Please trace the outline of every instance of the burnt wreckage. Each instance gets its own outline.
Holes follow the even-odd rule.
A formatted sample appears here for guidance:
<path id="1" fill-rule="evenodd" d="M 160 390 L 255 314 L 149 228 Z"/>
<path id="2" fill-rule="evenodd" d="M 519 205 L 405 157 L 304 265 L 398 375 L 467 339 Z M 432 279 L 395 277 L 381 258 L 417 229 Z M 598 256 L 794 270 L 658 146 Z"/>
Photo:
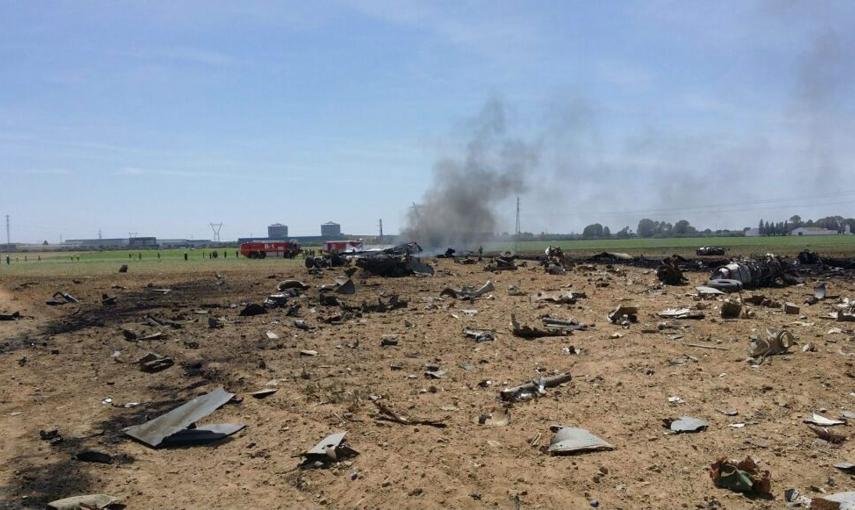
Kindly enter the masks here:
<path id="1" fill-rule="evenodd" d="M 333 267 L 341 267 L 353 263 L 358 267 L 372 274 L 388 277 L 399 277 L 420 274 L 432 275 L 434 271 L 432 267 L 419 259 L 418 254 L 422 252 L 421 246 L 413 241 L 381 250 L 358 251 L 345 253 L 330 253 L 306 258 L 305 264 L 308 269 L 312 270 Z"/>

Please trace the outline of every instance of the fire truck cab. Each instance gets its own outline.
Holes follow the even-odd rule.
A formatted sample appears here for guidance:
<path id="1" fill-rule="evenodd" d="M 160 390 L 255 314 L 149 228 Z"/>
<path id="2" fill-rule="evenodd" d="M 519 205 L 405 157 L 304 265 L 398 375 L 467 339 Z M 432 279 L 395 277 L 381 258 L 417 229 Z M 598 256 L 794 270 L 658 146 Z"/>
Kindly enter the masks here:
<path id="1" fill-rule="evenodd" d="M 278 241 L 262 242 L 258 242 L 249 242 L 240 244 L 240 254 L 249 258 L 262 259 L 269 256 L 273 257 L 292 258 L 301 252 L 300 244 L 294 241 Z"/>

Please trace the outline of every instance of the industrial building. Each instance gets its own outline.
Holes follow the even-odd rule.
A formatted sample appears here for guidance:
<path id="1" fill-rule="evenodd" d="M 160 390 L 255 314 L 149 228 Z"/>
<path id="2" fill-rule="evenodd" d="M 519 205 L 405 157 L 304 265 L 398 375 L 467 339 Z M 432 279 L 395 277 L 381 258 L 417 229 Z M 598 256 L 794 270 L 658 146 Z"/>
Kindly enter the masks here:
<path id="1" fill-rule="evenodd" d="M 333 239 L 342 237 L 341 230 L 341 225 L 331 221 L 330 221 L 321 225 L 321 237 L 325 239 Z"/>
<path id="2" fill-rule="evenodd" d="M 268 234 L 268 239 L 273 240 L 288 240 L 288 226 L 280 223 L 275 223 L 267 226 Z"/>
<path id="3" fill-rule="evenodd" d="M 845 234 L 850 234 L 851 230 L 847 224 L 842 232 L 835 230 L 817 227 L 801 227 L 794 229 L 790 232 L 790 235 L 797 236 L 827 236 Z"/>

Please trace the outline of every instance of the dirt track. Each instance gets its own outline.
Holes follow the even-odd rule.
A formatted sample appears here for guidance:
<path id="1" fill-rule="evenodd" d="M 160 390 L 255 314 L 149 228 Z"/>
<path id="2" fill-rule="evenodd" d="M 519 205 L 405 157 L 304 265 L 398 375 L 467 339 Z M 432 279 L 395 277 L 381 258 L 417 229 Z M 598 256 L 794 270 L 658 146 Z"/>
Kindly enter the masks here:
<path id="1" fill-rule="evenodd" d="M 674 321 L 681 329 L 656 332 L 657 312 L 673 306 L 696 306 L 694 286 L 705 281 L 705 273 L 690 274 L 689 286 L 661 287 L 650 269 L 574 269 L 564 276 L 549 276 L 535 266 L 497 274 L 443 260 L 435 277 L 390 279 L 356 276 L 357 294 L 342 298 L 354 304 L 394 292 L 409 300 L 409 307 L 384 313 L 368 313 L 335 325 L 320 321 L 333 311 L 317 304 L 317 287 L 342 273 L 331 269 L 318 279 L 293 266 L 273 276 L 261 270 L 209 275 L 116 275 L 80 280 L 31 277 L 3 280 L 0 312 L 19 310 L 29 319 L 0 323 L 0 366 L 6 383 L 0 389 L 0 498 L 3 508 L 39 508 L 54 498 L 101 491 L 119 497 L 131 508 L 512 508 L 589 508 L 591 499 L 607 508 L 782 508 L 784 489 L 794 487 L 807 494 L 853 490 L 855 483 L 831 464 L 855 460 L 851 440 L 838 447 L 817 440 L 801 420 L 816 410 L 832 418 L 855 406 L 852 333 L 828 334 L 830 328 L 852 325 L 820 318 L 832 310 L 832 300 L 809 306 L 803 304 L 814 284 L 760 291 L 776 301 L 801 304 L 801 317 L 756 305 L 754 318 L 723 321 L 716 301 L 705 301 L 704 320 Z M 147 420 L 220 385 L 244 398 L 209 415 L 205 423 L 241 422 L 248 427 L 228 440 L 208 446 L 153 450 L 122 435 L 121 428 Z M 713 486 L 706 468 L 719 456 L 741 458 L 749 454 L 772 473 L 774 500 L 753 500 Z M 570 371 L 574 380 L 534 401 L 512 405 L 510 424 L 501 428 L 477 424 L 478 415 L 499 407 L 498 390 L 558 371 Z M 299 330 L 281 308 L 255 317 L 238 317 L 242 302 L 261 302 L 282 278 L 299 278 L 313 286 L 301 299 L 301 315 L 314 329 Z M 582 426 L 616 446 L 615 450 L 560 458 L 543 453 L 555 424 Z M 361 455 L 328 470 L 299 470 L 296 456 L 333 431 L 347 431 L 349 442 Z M 593 328 L 567 337 L 524 340 L 511 336 L 508 326 L 511 311 L 525 324 L 538 325 L 542 314 L 575 318 Z M 765 328 L 789 328 L 800 340 L 791 354 L 772 357 L 756 368 L 745 361 L 750 334 L 765 334 Z M 567 287 L 588 294 L 574 305 L 537 305 L 527 296 L 508 296 L 509 284 L 530 293 Z M 445 429 L 377 421 L 373 396 L 401 414 L 447 420 Z M 438 298 L 444 286 L 482 285 L 489 278 L 497 288 L 492 297 L 470 303 Z M 668 435 L 661 420 L 684 415 L 706 419 L 710 430 L 696 434 Z M 639 322 L 626 329 L 608 322 L 605 315 L 623 300 L 640 305 Z M 156 374 L 143 373 L 132 362 L 151 350 L 175 358 L 176 365 Z M 118 458 L 112 466 L 79 462 L 70 457 L 85 447 L 109 452 Z M 461 333 L 465 325 L 498 330 L 497 341 L 476 344 Z M 57 289 L 73 293 L 82 303 L 49 308 L 43 304 Z M 144 342 L 125 341 L 120 326 L 144 334 L 163 330 L 167 339 Z M 829 294 L 855 297 L 852 279 L 829 279 Z M 39 430 L 58 426 L 65 440 L 53 446 L 39 439 Z M 279 392 L 261 401 L 245 395 L 271 383 Z M 177 322 L 181 329 L 144 325 L 145 315 Z M 423 373 L 428 362 L 448 371 L 443 379 L 427 379 Z M 101 308 L 101 293 L 119 296 L 115 308 Z M 226 318 L 223 329 L 208 329 L 207 316 Z M 380 347 L 382 335 L 398 335 L 398 346 Z M 116 404 L 143 402 L 133 409 L 102 404 L 107 396 Z M 163 296 L 145 288 L 149 283 L 174 290 Z M 582 348 L 582 354 L 565 354 L 564 346 Z M 682 342 L 716 346 L 722 349 L 693 348 Z M 716 411 L 733 409 L 740 413 L 732 418 Z M 471 318 L 459 310 L 472 308 L 479 312 Z M 267 340 L 265 331 L 274 331 L 281 339 Z M 302 356 L 300 350 L 317 350 L 318 356 Z M 685 403 L 669 404 L 670 396 L 679 396 Z M 801 352 L 809 341 L 818 352 Z"/>

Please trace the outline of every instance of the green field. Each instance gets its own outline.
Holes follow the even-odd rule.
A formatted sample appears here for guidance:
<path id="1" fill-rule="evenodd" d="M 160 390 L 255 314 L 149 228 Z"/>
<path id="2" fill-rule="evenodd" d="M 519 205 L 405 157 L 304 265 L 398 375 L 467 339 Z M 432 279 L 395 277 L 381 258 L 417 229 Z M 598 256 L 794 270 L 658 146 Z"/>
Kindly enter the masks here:
<path id="1" fill-rule="evenodd" d="M 207 256 L 212 250 L 193 249 L 135 250 L 118 250 L 67 252 L 13 253 L 0 255 L 0 277 L 4 274 L 29 275 L 44 275 L 59 274 L 73 276 L 83 276 L 116 273 L 122 264 L 128 264 L 130 272 L 146 274 L 192 272 L 243 270 L 254 268 L 265 268 L 273 272 L 279 267 L 303 263 L 302 259 L 291 259 L 273 258 L 258 260 L 235 256 L 236 248 L 218 249 L 219 257 L 213 260 Z M 5 263 L 7 255 L 11 258 L 10 264 Z M 183 260 L 185 252 L 188 256 L 188 261 Z M 223 257 L 223 252 L 227 252 L 227 256 Z"/>
<path id="2" fill-rule="evenodd" d="M 259 269 L 272 272 L 284 266 L 302 265 L 302 259 L 288 259 L 274 258 L 255 260 L 235 256 L 235 248 L 218 250 L 220 256 L 216 260 L 207 257 L 211 250 L 194 249 L 93 251 L 71 252 L 14 253 L 0 255 L 0 274 L 29 275 L 57 275 L 80 276 L 116 273 L 121 264 L 128 264 L 130 272 L 147 274 L 168 273 L 221 272 L 237 270 Z M 750 255 L 770 252 L 783 255 L 793 255 L 806 248 L 817 251 L 822 255 L 855 256 L 855 235 L 815 237 L 740 237 L 554 241 L 536 241 L 489 243 L 484 245 L 485 252 L 514 251 L 521 253 L 541 253 L 548 245 L 559 246 L 570 254 L 582 255 L 606 251 L 624 252 L 636 255 L 660 256 L 675 253 L 690 256 L 698 246 L 715 245 L 728 248 L 728 255 Z M 6 264 L 6 255 L 11 258 L 11 264 Z M 188 261 L 184 260 L 184 253 L 188 253 Z M 229 256 L 221 257 L 226 250 Z"/>
<path id="3" fill-rule="evenodd" d="M 762 254 L 770 252 L 782 255 L 793 255 L 806 248 L 828 255 L 855 255 L 855 234 L 844 236 L 825 236 L 809 237 L 789 236 L 767 237 L 673 238 L 590 240 L 556 241 L 528 241 L 516 243 L 511 242 L 497 243 L 488 243 L 483 247 L 488 251 L 516 251 L 521 253 L 542 252 L 550 245 L 560 247 L 566 252 L 580 254 L 593 253 L 605 251 L 625 252 L 635 255 L 658 255 L 676 253 L 683 255 L 693 255 L 697 247 L 709 245 L 726 247 L 730 255 L 741 255 Z"/>

